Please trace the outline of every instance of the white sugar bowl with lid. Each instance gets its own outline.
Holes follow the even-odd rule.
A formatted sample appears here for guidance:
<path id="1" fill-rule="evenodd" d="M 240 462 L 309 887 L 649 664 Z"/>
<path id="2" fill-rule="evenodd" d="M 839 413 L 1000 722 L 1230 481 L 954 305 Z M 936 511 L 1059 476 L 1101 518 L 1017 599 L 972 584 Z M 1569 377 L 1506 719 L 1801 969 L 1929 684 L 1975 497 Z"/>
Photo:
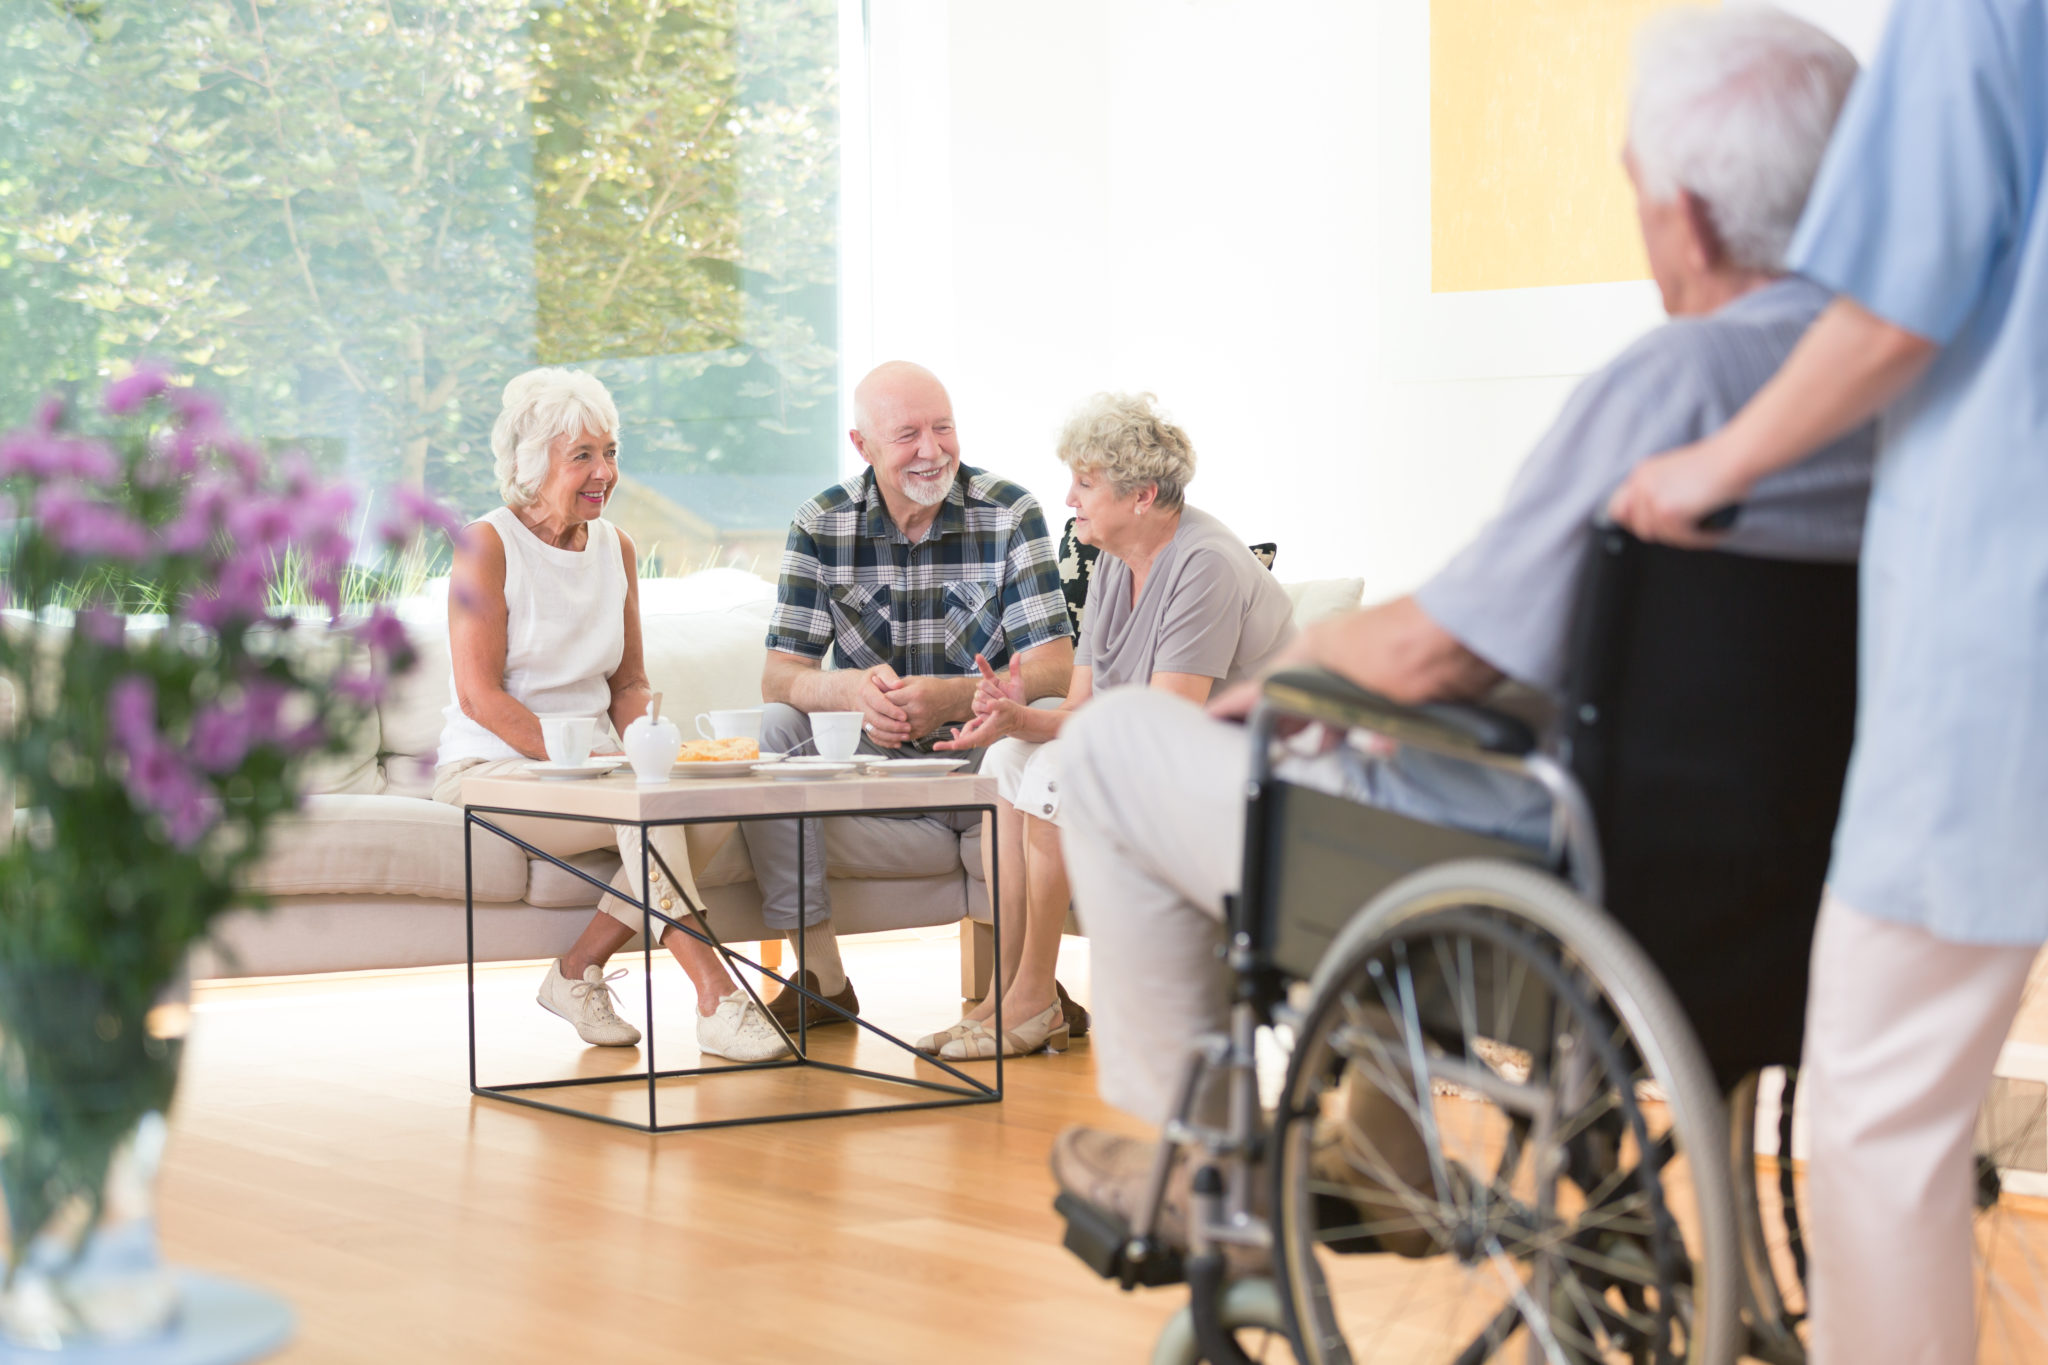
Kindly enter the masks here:
<path id="1" fill-rule="evenodd" d="M 661 783 L 668 780 L 680 750 L 681 734 L 677 726 L 665 719 L 649 719 L 655 714 L 651 706 L 649 714 L 638 717 L 629 724 L 623 737 L 623 747 L 639 783 L 647 784 Z"/>

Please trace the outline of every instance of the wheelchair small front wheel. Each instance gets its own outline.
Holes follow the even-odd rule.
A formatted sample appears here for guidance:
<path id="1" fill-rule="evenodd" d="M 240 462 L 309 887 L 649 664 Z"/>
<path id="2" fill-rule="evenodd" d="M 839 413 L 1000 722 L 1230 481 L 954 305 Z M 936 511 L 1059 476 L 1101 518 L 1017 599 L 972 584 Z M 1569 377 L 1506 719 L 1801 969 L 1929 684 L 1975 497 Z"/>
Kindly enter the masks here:
<path id="1" fill-rule="evenodd" d="M 1298 1360 L 1287 1337 L 1284 1310 L 1278 1289 L 1270 1278 L 1236 1280 L 1225 1287 L 1218 1308 L 1219 1323 L 1232 1334 L 1244 1356 L 1261 1365 L 1293 1365 Z M 1185 1306 L 1169 1319 L 1151 1354 L 1151 1365 L 1204 1365 L 1191 1310 Z"/>
<path id="2" fill-rule="evenodd" d="M 1275 1123 L 1275 1263 L 1298 1349 L 1311 1365 L 1363 1362 L 1628 1362 L 1632 1365 L 1726 1365 L 1739 1345 L 1740 1259 L 1721 1097 L 1682 1012 L 1646 956 L 1611 919 L 1552 877 L 1504 862 L 1462 861 L 1427 869 L 1389 888 L 1345 928 L 1315 973 Z"/>

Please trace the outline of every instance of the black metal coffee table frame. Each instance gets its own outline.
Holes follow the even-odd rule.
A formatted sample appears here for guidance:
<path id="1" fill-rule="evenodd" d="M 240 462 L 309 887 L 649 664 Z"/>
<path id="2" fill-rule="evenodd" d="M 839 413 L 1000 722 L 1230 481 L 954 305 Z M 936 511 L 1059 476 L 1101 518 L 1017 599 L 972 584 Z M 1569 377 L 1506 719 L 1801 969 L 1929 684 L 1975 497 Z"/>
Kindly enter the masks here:
<path id="1" fill-rule="evenodd" d="M 973 802 L 901 808 L 803 811 L 799 814 L 710 815 L 652 820 L 632 820 L 506 807 L 466 806 L 464 829 L 465 895 L 470 1090 L 475 1095 L 647 1133 L 663 1133 L 866 1114 L 894 1113 L 1000 1102 L 1004 1095 L 1003 1060 L 998 1047 L 993 1086 L 965 1073 L 802 986 L 805 975 L 804 935 L 797 934 L 797 968 L 794 981 L 728 947 L 711 928 L 705 909 L 690 898 L 647 834 L 653 827 L 798 819 L 798 867 L 804 866 L 808 820 L 859 816 L 900 817 L 973 812 L 994 818 L 993 803 Z M 473 832 L 480 827 L 606 893 L 620 897 L 642 910 L 647 1057 L 654 1058 L 655 1038 L 652 961 L 660 937 L 652 930 L 656 920 L 710 945 L 730 966 L 738 962 L 805 998 L 794 1035 L 776 1020 L 744 972 L 731 974 L 790 1045 L 790 1056 L 768 1061 L 664 1070 L 651 1067 L 635 1073 L 484 1086 L 478 1082 Z M 659 1124 L 657 1081 L 808 1067 L 938 1094 L 895 1103 Z M 643 898 L 637 900 L 490 822 L 491 815 L 635 826 L 640 830 Z M 819 1060 L 808 1056 L 808 1018 L 813 1009 L 831 1012 L 957 1079 L 958 1085 Z M 645 1082 L 648 1108 L 647 1123 L 552 1103 L 521 1093 Z M 654 908 L 646 892 L 656 865 L 681 897 L 694 926 Z M 1001 962 L 999 840 L 989 832 L 994 961 Z M 997 990 L 993 1027 L 1002 1036 L 1001 991 Z M 806 892 L 799 878 L 799 924 L 806 920 Z"/>

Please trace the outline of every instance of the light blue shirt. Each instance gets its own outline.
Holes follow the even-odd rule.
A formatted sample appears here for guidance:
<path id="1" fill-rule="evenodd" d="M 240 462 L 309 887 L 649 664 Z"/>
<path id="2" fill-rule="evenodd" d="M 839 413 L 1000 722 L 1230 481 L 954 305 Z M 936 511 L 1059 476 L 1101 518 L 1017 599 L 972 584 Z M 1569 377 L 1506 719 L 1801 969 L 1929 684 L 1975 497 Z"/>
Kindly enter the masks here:
<path id="1" fill-rule="evenodd" d="M 2048 941 L 2048 216 L 2040 199 L 2048 150 L 2048 0 L 1898 0 L 1877 62 L 1859 79 L 1841 118 L 1791 252 L 1793 269 L 1943 348 L 1927 376 L 1885 416 L 1864 544 L 1859 722 L 1829 883 L 1851 907 L 1955 941 L 2021 945 Z"/>

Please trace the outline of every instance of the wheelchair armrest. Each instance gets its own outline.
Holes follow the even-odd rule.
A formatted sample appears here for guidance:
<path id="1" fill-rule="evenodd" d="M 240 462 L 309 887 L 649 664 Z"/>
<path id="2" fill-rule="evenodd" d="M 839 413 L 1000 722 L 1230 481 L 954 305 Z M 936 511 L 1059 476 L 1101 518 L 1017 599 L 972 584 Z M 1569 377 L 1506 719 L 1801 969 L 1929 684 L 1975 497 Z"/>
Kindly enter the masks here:
<path id="1" fill-rule="evenodd" d="M 1428 703 L 1413 707 L 1396 703 L 1325 670 L 1301 669 L 1278 673 L 1265 682 L 1264 701 L 1279 711 L 1345 727 L 1365 727 L 1399 741 L 1415 741 L 1436 749 L 1474 751 L 1490 755 L 1521 757 L 1536 751 L 1536 736 L 1526 724 L 1516 718 L 1475 705 L 1456 703 Z"/>

